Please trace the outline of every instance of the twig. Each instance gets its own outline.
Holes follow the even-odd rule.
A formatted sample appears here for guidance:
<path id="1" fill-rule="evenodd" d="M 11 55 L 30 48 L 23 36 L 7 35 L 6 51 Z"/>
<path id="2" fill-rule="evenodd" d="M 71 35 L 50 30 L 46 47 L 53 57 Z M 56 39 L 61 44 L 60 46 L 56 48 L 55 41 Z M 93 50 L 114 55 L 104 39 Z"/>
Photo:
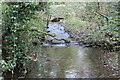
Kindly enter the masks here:
<path id="1" fill-rule="evenodd" d="M 107 24 L 108 26 L 108 19 L 109 21 L 108 17 L 103 14 L 95 12 L 94 13 L 104 17 L 105 19 L 106 17 Z"/>

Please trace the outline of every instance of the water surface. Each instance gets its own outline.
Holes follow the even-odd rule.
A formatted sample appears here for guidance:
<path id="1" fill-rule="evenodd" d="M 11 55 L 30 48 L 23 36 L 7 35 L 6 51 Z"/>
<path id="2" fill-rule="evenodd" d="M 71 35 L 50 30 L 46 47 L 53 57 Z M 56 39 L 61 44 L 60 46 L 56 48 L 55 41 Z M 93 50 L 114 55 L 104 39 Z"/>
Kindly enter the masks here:
<path id="1" fill-rule="evenodd" d="M 72 45 L 68 46 L 58 46 L 46 47 L 42 47 L 43 51 L 42 54 L 37 54 L 38 60 L 31 63 L 32 66 L 29 67 L 31 70 L 29 74 L 25 77 L 34 78 L 38 77 L 41 78 L 73 78 L 94 78 L 102 76 L 105 77 L 109 77 L 108 73 L 109 75 L 110 73 L 105 69 L 104 64 L 105 63 L 101 61 L 102 53 L 105 52 L 98 49 L 92 48 L 84 48 L 80 46 Z M 41 57 L 41 56 L 43 54 L 47 56 Z"/>

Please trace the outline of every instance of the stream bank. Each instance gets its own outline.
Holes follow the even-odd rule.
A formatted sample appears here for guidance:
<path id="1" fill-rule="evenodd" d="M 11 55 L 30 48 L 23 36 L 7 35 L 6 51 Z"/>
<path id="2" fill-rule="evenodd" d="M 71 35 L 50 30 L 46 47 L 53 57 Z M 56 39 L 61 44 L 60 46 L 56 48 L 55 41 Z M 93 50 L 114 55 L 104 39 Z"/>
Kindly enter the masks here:
<path id="1" fill-rule="evenodd" d="M 92 37 L 92 35 L 90 35 L 85 31 L 70 29 L 66 29 L 66 33 L 67 31 L 70 36 L 71 40 L 78 42 L 80 44 L 82 44 L 86 47 L 91 47 L 102 48 L 111 52 L 116 52 L 120 50 L 120 41 L 119 40 L 117 41 L 112 41 L 98 40 L 96 39 L 95 41 Z"/>

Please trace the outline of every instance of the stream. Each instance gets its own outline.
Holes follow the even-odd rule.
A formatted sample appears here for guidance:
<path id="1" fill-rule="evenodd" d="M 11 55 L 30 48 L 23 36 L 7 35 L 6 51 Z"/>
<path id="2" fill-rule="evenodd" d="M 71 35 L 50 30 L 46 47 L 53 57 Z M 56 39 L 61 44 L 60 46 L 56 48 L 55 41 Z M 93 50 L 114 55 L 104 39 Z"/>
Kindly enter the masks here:
<path id="1" fill-rule="evenodd" d="M 99 78 L 106 78 L 113 77 L 114 79 L 116 73 L 115 72 L 110 70 L 106 68 L 107 64 L 103 61 L 104 56 L 103 54 L 107 53 L 107 51 L 95 48 L 88 48 L 78 45 L 78 43 L 74 41 L 72 41 L 68 44 L 64 44 L 66 43 L 62 40 L 61 41 L 55 40 L 54 41 L 54 37 L 49 36 L 45 36 L 46 40 L 52 40 L 52 43 L 50 43 L 46 41 L 42 46 L 40 45 L 35 46 L 33 49 L 33 53 L 35 53 L 35 59 L 28 63 L 28 65 L 29 71 L 27 72 L 26 73 L 24 77 L 27 78 Z M 46 30 L 50 33 L 56 35 L 55 38 L 60 39 L 66 39 L 66 41 L 69 37 L 69 35 L 68 33 L 64 31 L 64 28 L 62 23 L 54 22 L 52 24 L 52 22 L 47 26 L 50 27 Z M 21 77 L 19 73 L 19 78 L 22 78 L 22 75 Z M 58 43 L 56 44 L 51 44 L 53 43 Z M 14 75 L 16 75 L 15 73 Z"/>
<path id="2" fill-rule="evenodd" d="M 102 63 L 101 57 L 104 57 L 101 55 L 105 52 L 103 51 L 98 49 L 90 48 L 85 48 L 75 45 L 66 46 L 62 45 L 58 45 L 60 46 L 44 47 L 42 47 L 43 51 L 43 53 L 44 57 L 40 57 L 43 55 L 41 54 L 37 54 L 37 56 L 38 60 L 36 61 L 31 62 L 29 68 L 31 71 L 25 76 L 28 78 L 89 78 L 106 77 L 111 77 L 109 76 L 114 73 L 111 72 L 107 72 L 109 71 L 105 68 L 105 65 L 103 61 Z"/>
<path id="3" fill-rule="evenodd" d="M 33 65 L 29 67 L 31 71 L 30 71 L 28 75 L 25 76 L 28 78 L 64 78 L 90 78 L 107 77 L 113 77 L 114 72 L 113 72 L 108 69 L 104 67 L 107 66 L 106 62 L 103 62 L 105 61 L 101 59 L 104 58 L 104 55 L 102 55 L 108 51 L 101 50 L 96 48 L 86 48 L 82 46 L 80 46 L 77 42 L 73 41 L 72 40 L 69 44 L 65 44 L 65 41 L 61 40 L 60 41 L 53 39 L 55 38 L 59 39 L 63 39 L 67 40 L 69 38 L 69 34 L 64 30 L 64 24 L 59 22 L 50 22 L 47 29 L 48 32 L 55 35 L 55 37 L 48 36 L 48 35 L 44 37 L 49 41 L 48 42 L 44 43 L 41 48 L 42 50 L 42 54 L 39 54 L 39 51 L 37 55 L 37 60 L 32 62 L 31 65 Z M 44 57 L 40 57 L 43 55 L 44 55 Z M 52 41 L 50 42 L 49 42 L 50 39 Z M 35 50 L 40 50 L 38 49 L 37 49 Z"/>
<path id="4" fill-rule="evenodd" d="M 46 40 L 52 40 L 52 43 L 60 43 L 58 44 L 62 43 L 66 43 L 64 41 L 65 39 L 66 41 L 69 37 L 69 34 L 66 32 L 65 32 L 64 28 L 64 24 L 59 22 L 50 22 L 47 29 L 45 30 L 48 32 L 56 36 L 54 37 L 52 37 L 48 35 L 45 36 Z M 59 40 L 54 40 L 56 39 L 58 39 Z M 54 39 L 54 38 L 55 38 L 55 39 Z M 63 39 L 64 39 L 64 40 L 63 40 Z"/>

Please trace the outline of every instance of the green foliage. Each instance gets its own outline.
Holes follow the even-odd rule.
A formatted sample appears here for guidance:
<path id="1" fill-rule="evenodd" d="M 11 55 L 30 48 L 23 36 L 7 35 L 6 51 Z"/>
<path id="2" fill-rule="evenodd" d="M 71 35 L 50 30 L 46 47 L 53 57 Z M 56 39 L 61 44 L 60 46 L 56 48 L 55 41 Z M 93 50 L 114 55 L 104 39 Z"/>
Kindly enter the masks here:
<path id="1" fill-rule="evenodd" d="M 107 41 L 119 41 L 120 39 L 119 32 L 119 27 L 117 26 L 119 21 L 117 16 L 118 12 L 117 7 L 118 9 L 118 3 L 70 3 L 60 2 L 62 3 L 54 2 L 49 3 L 47 2 L 41 2 L 37 3 L 27 2 L 3 2 L 2 5 L 2 27 L 3 25 L 2 32 L 3 45 L 2 50 L 2 55 L 6 65 L 2 67 L 12 68 L 20 64 L 22 64 L 24 63 L 26 59 L 26 54 L 28 50 L 29 52 L 29 47 L 28 47 L 31 43 L 31 38 L 40 36 L 38 33 L 39 32 L 31 32 L 30 29 L 35 29 L 41 32 L 41 33 L 50 35 L 52 35 L 44 32 L 44 27 L 47 21 L 46 13 L 47 15 L 49 14 L 53 16 L 51 17 L 63 17 L 66 19 L 63 21 L 66 25 L 65 27 L 68 29 L 77 30 L 73 32 L 78 35 L 75 35 L 76 38 L 85 37 L 84 40 L 86 39 L 90 40 L 89 39 L 95 41 L 99 40 L 100 41 L 104 40 Z M 76 33 L 78 32 L 82 32 L 83 35 Z M 21 29 L 25 31 L 19 31 L 17 30 L 22 30 Z M 50 7 L 48 6 L 51 5 Z"/>
<path id="2" fill-rule="evenodd" d="M 38 24 L 33 24 L 35 23 L 31 24 L 33 23 L 30 24 L 30 22 L 37 22 L 31 18 L 34 18 L 34 15 L 38 15 L 36 13 L 36 11 L 40 11 L 41 10 L 45 11 L 44 8 L 40 8 L 40 7 L 44 7 L 45 3 L 44 4 L 28 2 L 5 2 L 3 3 L 2 4 L 2 8 L 3 6 L 2 10 L 3 16 L 2 20 L 3 30 L 2 28 L 3 32 L 1 33 L 3 33 L 2 37 L 3 41 L 2 54 L 3 58 L 5 61 L 7 65 L 6 65 L 8 69 L 13 68 L 17 66 L 19 67 L 21 64 L 23 67 L 23 63 L 25 63 L 26 57 L 26 49 L 27 51 L 29 47 L 28 47 L 30 43 L 30 38 L 32 34 L 29 30 L 30 29 L 32 25 L 38 27 L 43 26 L 43 24 L 39 26 L 40 23 L 43 23 L 41 22 Z M 25 31 L 17 31 L 21 29 L 22 29 Z"/>

